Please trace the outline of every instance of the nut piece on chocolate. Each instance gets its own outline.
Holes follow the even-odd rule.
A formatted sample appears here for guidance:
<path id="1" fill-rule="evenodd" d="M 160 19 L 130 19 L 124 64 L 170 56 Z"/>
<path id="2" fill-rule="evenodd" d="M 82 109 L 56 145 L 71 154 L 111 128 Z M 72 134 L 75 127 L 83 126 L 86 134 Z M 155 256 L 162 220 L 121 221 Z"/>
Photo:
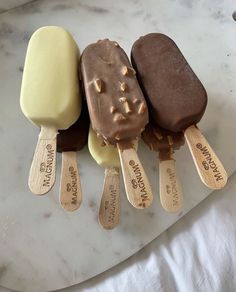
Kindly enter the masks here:
<path id="1" fill-rule="evenodd" d="M 165 35 L 157 33 L 152 33 L 138 39 L 134 44 L 132 48 L 131 57 L 132 63 L 137 73 L 137 77 L 148 102 L 150 113 L 157 124 L 164 128 L 174 132 L 179 132 L 184 130 L 191 125 L 198 123 L 204 114 L 207 102 L 207 95 L 203 86 L 188 64 L 184 57 L 174 42 L 170 38 Z"/>
<path id="2" fill-rule="evenodd" d="M 93 129 L 107 141 L 112 144 L 119 142 L 132 140 L 140 136 L 141 133 L 148 121 L 148 111 L 146 103 L 136 77 L 135 71 L 132 67 L 128 58 L 124 51 L 119 46 L 116 42 L 106 39 L 97 42 L 88 46 L 84 51 L 81 58 L 81 69 L 85 92 L 91 121 Z"/>

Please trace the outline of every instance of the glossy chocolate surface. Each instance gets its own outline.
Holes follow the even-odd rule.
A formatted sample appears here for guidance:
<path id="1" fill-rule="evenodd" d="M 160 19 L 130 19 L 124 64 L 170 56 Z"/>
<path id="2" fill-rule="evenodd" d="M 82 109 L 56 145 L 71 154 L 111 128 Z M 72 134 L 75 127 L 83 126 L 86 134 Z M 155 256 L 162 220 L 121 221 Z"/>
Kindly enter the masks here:
<path id="1" fill-rule="evenodd" d="M 113 42 L 106 39 L 90 45 L 84 51 L 81 58 L 81 70 L 84 88 L 86 96 L 92 127 L 98 135 L 113 145 L 119 142 L 131 141 L 140 135 L 148 121 L 148 111 L 145 99 L 137 81 L 135 72 L 131 65 L 126 53 L 119 46 L 116 42 Z"/>

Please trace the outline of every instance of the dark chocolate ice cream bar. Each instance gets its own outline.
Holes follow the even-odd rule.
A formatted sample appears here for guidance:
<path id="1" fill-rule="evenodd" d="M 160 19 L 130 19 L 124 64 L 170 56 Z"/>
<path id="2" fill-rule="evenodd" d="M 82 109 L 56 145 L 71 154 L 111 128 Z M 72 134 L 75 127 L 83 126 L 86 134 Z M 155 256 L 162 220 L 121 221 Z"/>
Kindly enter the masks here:
<path id="1" fill-rule="evenodd" d="M 89 124 L 90 124 L 88 112 L 86 103 L 84 101 L 83 105 L 83 109 L 79 118 L 73 125 L 66 130 L 59 130 L 59 134 L 57 136 L 57 152 L 66 152 L 70 151 L 75 152 L 82 150 L 83 147 L 87 144 L 88 140 L 88 136 Z"/>
<path id="2" fill-rule="evenodd" d="M 150 105 L 150 111 L 153 118 L 158 125 L 173 132 L 179 132 L 186 129 L 189 125 L 197 124 L 203 116 L 207 103 L 207 94 L 202 84 L 188 64 L 186 60 L 174 42 L 170 38 L 165 35 L 157 33 L 152 33 L 138 39 L 134 44 L 132 48 L 131 58 L 134 67 L 137 71 L 137 76 L 144 93 Z"/>
<path id="3" fill-rule="evenodd" d="M 171 149 L 174 150 L 178 150 L 184 143 L 184 136 L 182 132 L 176 133 L 164 129 L 156 125 L 155 123 L 149 122 L 149 123 L 146 127 L 144 132 L 142 132 L 142 138 L 145 143 L 150 149 L 157 152 L 168 151 Z"/>
<path id="4" fill-rule="evenodd" d="M 199 174 L 203 182 L 209 187 L 213 189 L 218 189 L 223 187 L 227 181 L 227 175 L 223 166 L 206 140 L 195 125 L 200 121 L 204 113 L 207 102 L 207 95 L 203 86 L 174 42 L 168 36 L 158 33 L 152 33 L 138 39 L 133 45 L 131 55 L 132 64 L 136 70 L 138 79 L 145 96 L 148 102 L 150 114 L 158 125 L 168 130 L 175 132 L 183 131 L 192 155 Z M 210 161 L 214 161 L 215 169 L 210 166 Z"/>
<path id="5" fill-rule="evenodd" d="M 142 139 L 149 148 L 150 150 L 155 151 L 159 153 L 159 184 L 160 200 L 163 207 L 166 211 L 171 212 L 175 212 L 179 211 L 182 207 L 183 203 L 183 199 L 182 190 L 181 184 L 178 178 L 178 174 L 176 166 L 176 162 L 174 158 L 174 154 L 175 150 L 179 149 L 184 143 L 184 136 L 182 132 L 176 133 L 166 130 L 157 126 L 151 118 L 142 135 Z"/>
<path id="6" fill-rule="evenodd" d="M 60 202 L 63 208 L 68 211 L 73 211 L 79 208 L 82 200 L 82 193 L 79 172 L 77 161 L 77 156 L 76 152 L 79 151 L 87 144 L 88 138 L 89 122 L 90 124 L 86 102 L 83 102 L 81 114 L 79 118 L 71 127 L 66 130 L 60 130 L 57 139 L 57 151 L 62 153 L 62 167 L 61 171 L 60 192 Z"/>

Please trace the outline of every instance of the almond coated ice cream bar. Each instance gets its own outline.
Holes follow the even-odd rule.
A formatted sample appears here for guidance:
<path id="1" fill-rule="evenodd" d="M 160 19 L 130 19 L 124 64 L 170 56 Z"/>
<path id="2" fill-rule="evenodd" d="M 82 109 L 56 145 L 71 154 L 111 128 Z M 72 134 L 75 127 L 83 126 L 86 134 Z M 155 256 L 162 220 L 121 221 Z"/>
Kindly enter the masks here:
<path id="1" fill-rule="evenodd" d="M 133 140 L 140 136 L 145 126 L 148 122 L 148 111 L 145 99 L 137 81 L 135 71 L 132 67 L 126 54 L 120 46 L 115 42 L 106 39 L 97 42 L 88 46 L 84 51 L 81 58 L 81 71 L 89 112 L 92 127 L 96 134 L 106 142 L 117 146 L 119 154 L 126 191 L 129 202 L 136 208 L 147 208 L 152 203 L 152 192 L 146 175 L 133 145 Z"/>
<path id="2" fill-rule="evenodd" d="M 182 207 L 183 203 L 183 199 L 182 190 L 181 184 L 178 178 L 178 172 L 176 166 L 176 162 L 174 156 L 174 152 L 180 148 L 184 143 L 184 136 L 182 132 L 176 133 L 166 130 L 157 126 L 153 120 L 151 119 L 142 134 L 142 138 L 145 143 L 149 148 L 150 150 L 158 152 L 159 156 L 159 184 L 160 200 L 163 207 L 166 211 L 171 212 L 175 212 L 179 211 Z"/>
<path id="3" fill-rule="evenodd" d="M 131 65 L 127 56 L 117 43 L 106 39 L 90 45 L 84 51 L 81 60 L 81 67 L 84 84 L 92 127 L 96 133 L 100 135 L 111 144 L 115 144 L 121 141 L 130 141 L 140 136 L 141 133 L 148 121 L 148 112 L 146 102 L 137 81 L 135 72 Z"/>
<path id="4" fill-rule="evenodd" d="M 144 132 L 142 134 L 142 138 L 145 143 L 149 148 L 149 149 L 160 153 L 171 152 L 171 148 L 174 152 L 174 150 L 178 150 L 184 143 L 184 136 L 182 132 L 176 133 L 169 131 L 159 127 L 153 123 L 149 123 L 146 127 Z"/>

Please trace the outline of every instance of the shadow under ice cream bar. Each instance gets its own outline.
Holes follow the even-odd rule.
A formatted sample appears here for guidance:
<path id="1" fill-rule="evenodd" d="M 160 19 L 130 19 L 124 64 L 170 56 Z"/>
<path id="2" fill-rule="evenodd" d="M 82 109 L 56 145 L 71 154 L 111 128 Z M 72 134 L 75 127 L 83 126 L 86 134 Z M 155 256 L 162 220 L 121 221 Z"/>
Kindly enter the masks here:
<path id="1" fill-rule="evenodd" d="M 227 174 L 223 166 L 206 140 L 196 126 L 203 116 L 207 102 L 207 95 L 203 86 L 190 67 L 175 43 L 168 37 L 162 34 L 156 33 L 152 33 L 138 39 L 134 44 L 132 48 L 131 58 L 133 65 L 137 72 L 137 76 L 141 86 L 150 106 L 150 113 L 157 124 L 166 129 L 175 132 L 183 131 L 197 169 L 202 180 L 209 188 L 216 189 L 222 188 L 227 183 Z"/>
<path id="2" fill-rule="evenodd" d="M 46 194 L 52 187 L 55 181 L 56 153 L 56 138 L 58 129 L 66 129 L 72 125 L 78 118 L 80 114 L 80 103 L 78 87 L 77 69 L 78 59 L 78 49 L 71 35 L 65 29 L 58 27 L 51 26 L 38 29 L 31 38 L 28 46 L 25 63 L 22 84 L 20 102 L 22 110 L 26 117 L 35 124 L 42 128 L 41 130 L 30 171 L 29 180 L 29 187 L 32 192 L 38 195 Z"/>
<path id="3" fill-rule="evenodd" d="M 81 58 L 81 68 L 84 85 L 92 127 L 98 135 L 103 138 L 106 142 L 117 146 L 120 158 L 127 196 L 131 204 L 137 208 L 145 208 L 151 205 L 152 199 L 152 191 L 146 175 L 135 150 L 132 141 L 141 135 L 141 133 L 148 121 L 148 112 L 145 100 L 136 78 L 134 69 L 132 68 L 127 56 L 117 43 L 107 40 L 102 40 L 88 46 L 84 51 Z"/>
<path id="4" fill-rule="evenodd" d="M 102 226 L 106 229 L 112 229 L 119 223 L 120 215 L 120 173 L 119 175 L 120 162 L 118 152 L 115 146 L 111 145 L 106 145 L 102 138 L 98 137 L 91 126 L 89 132 L 88 145 L 89 151 L 91 155 L 97 163 L 101 166 L 105 168 L 105 174 L 102 195 L 99 211 L 99 221 Z"/>
<path id="5" fill-rule="evenodd" d="M 151 120 L 147 126 L 146 125 L 145 131 L 141 134 L 144 141 L 152 151 L 155 151 L 159 153 L 159 177 L 160 199 L 162 205 L 165 210 L 171 212 L 177 212 L 182 208 L 183 202 L 182 188 L 178 178 L 174 156 L 174 151 L 180 148 L 184 143 L 184 138 L 182 133 L 176 133 L 165 130 L 159 127 Z"/>
<path id="6" fill-rule="evenodd" d="M 66 130 L 59 130 L 59 133 L 57 137 L 57 152 L 62 153 L 62 164 L 60 186 L 60 202 L 63 208 L 68 211 L 73 211 L 79 208 L 82 201 L 82 193 L 80 179 L 79 171 L 77 161 L 77 156 L 76 152 L 81 150 L 86 145 L 88 140 L 89 118 L 86 105 L 84 102 L 82 109 L 81 114 L 79 118 L 71 127 Z"/>

